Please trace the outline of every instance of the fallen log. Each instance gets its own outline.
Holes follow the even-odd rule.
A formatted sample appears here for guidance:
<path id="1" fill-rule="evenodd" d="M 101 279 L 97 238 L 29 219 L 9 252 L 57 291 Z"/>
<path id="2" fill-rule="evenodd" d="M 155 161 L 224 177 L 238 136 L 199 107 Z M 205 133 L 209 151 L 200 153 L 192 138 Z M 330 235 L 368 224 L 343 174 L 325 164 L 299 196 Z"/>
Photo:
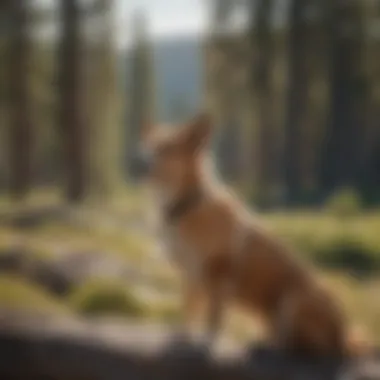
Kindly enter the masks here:
<path id="1" fill-rule="evenodd" d="M 96 322 L 72 320 L 59 320 L 48 318 L 27 316 L 23 315 L 0 316 L 0 379 L 19 380 L 166 380 L 188 379 L 243 380 L 249 379 L 262 380 L 380 380 L 380 357 L 367 358 L 358 363 L 340 363 L 330 360 L 309 362 L 304 360 L 281 357 L 269 349 L 261 348 L 247 352 L 234 348 L 211 355 L 195 350 L 166 350 L 169 329 L 159 326 L 131 322 L 127 324 L 107 324 Z"/>

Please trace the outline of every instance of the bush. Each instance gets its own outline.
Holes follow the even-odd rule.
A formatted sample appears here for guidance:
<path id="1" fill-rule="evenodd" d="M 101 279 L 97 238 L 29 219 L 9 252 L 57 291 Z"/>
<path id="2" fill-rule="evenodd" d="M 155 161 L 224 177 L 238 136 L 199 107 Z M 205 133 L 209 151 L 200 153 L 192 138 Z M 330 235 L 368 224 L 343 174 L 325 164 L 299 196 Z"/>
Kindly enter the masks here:
<path id="1" fill-rule="evenodd" d="M 357 217 L 343 221 L 327 213 L 313 213 L 299 212 L 297 213 L 288 213 L 267 215 L 266 218 L 276 234 L 283 238 L 287 244 L 302 256 L 315 263 L 323 269 L 330 269 L 341 270 L 360 275 L 374 275 L 380 273 L 380 237 L 378 232 L 380 227 L 380 215 L 375 213 L 361 214 Z"/>
<path id="2" fill-rule="evenodd" d="M 380 270 L 380 256 L 379 252 L 375 252 L 369 247 L 362 242 L 353 239 L 347 236 L 346 236 L 331 242 L 323 247 L 319 247 L 314 253 L 314 259 L 316 263 L 327 269 L 337 269 L 347 271 L 354 275 L 361 277 L 367 276 Z"/>
<path id="3" fill-rule="evenodd" d="M 358 214 L 362 208 L 362 202 L 361 198 L 358 193 L 351 189 L 345 188 L 333 194 L 331 198 L 327 201 L 325 207 L 327 211 L 338 217 L 344 218 L 346 217 L 353 216 Z"/>
<path id="4" fill-rule="evenodd" d="M 97 315 L 114 314 L 132 317 L 141 317 L 145 315 L 146 310 L 142 302 L 135 297 L 126 287 L 125 285 L 116 282 L 104 281 L 95 281 L 93 280 L 86 283 L 80 287 L 70 295 L 69 300 L 70 303 L 75 310 L 83 314 L 90 315 Z"/>

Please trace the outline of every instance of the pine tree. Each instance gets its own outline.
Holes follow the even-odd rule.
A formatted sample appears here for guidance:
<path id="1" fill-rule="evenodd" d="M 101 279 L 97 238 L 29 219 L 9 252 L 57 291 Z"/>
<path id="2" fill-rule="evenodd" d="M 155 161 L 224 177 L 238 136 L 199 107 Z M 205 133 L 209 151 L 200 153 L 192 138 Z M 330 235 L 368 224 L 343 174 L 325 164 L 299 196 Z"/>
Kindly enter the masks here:
<path id="1" fill-rule="evenodd" d="M 362 13 L 362 48 L 361 81 L 362 85 L 357 87 L 362 89 L 359 100 L 363 103 L 359 110 L 362 115 L 360 119 L 360 135 L 358 155 L 358 185 L 366 201 L 370 203 L 379 201 L 380 187 L 380 68 L 379 64 L 380 58 L 380 41 L 377 30 L 380 20 L 380 4 L 378 1 L 366 0 L 361 3 L 359 8 Z"/>
<path id="2" fill-rule="evenodd" d="M 215 33 L 216 32 L 217 32 L 219 27 L 222 28 L 227 24 L 233 9 L 235 7 L 234 0 L 214 0 L 212 16 L 212 27 Z"/>
<path id="3" fill-rule="evenodd" d="M 108 199 L 115 190 L 120 175 L 118 159 L 119 145 L 118 139 L 120 118 L 120 99 L 117 84 L 117 65 L 116 60 L 117 54 L 115 45 L 113 29 L 114 19 L 114 0 L 97 0 L 96 9 L 92 9 L 91 19 L 96 18 L 97 23 L 95 27 L 96 36 L 89 44 L 86 67 L 88 72 L 86 95 L 88 107 L 88 113 L 89 127 L 91 132 L 89 138 L 89 171 L 92 194 L 103 199 Z"/>
<path id="4" fill-rule="evenodd" d="M 232 35 L 229 31 L 231 16 L 237 4 L 230 0 L 215 0 L 213 8 L 212 25 L 207 47 L 209 59 L 207 70 L 207 81 L 208 101 L 218 127 L 215 140 L 215 147 L 217 163 L 220 171 L 225 180 L 235 184 L 241 183 L 242 172 L 241 165 L 244 153 L 241 148 L 241 124 L 242 119 L 241 106 L 242 91 L 237 90 L 239 86 L 237 77 L 239 70 L 235 64 L 239 61 L 239 56 L 241 52 L 242 36 Z"/>
<path id="5" fill-rule="evenodd" d="M 127 141 L 127 170 L 130 179 L 134 179 L 134 156 L 136 152 L 141 134 L 142 129 L 146 123 L 154 122 L 155 114 L 155 83 L 154 74 L 152 45 L 148 38 L 147 22 L 143 13 L 137 13 L 134 18 L 133 23 L 134 36 L 133 46 L 131 52 L 130 83 L 128 92 L 130 101 L 129 110 Z"/>
<path id="6" fill-rule="evenodd" d="M 84 200 L 88 191 L 88 165 L 87 161 L 88 153 L 88 148 L 87 129 L 85 116 L 83 54 L 84 50 L 81 27 L 81 13 L 78 0 L 60 0 L 61 9 L 62 29 L 59 62 L 60 62 L 59 85 L 60 97 L 59 122 L 64 154 L 64 160 L 66 173 L 66 196 L 69 201 L 74 202 L 80 202 Z"/>
<path id="7" fill-rule="evenodd" d="M 308 97 L 310 86 L 310 80 L 309 63 L 307 59 L 310 41 L 310 30 L 311 26 L 308 17 L 308 12 L 313 4 L 312 0 L 292 0 L 290 6 L 288 46 L 288 86 L 286 114 L 284 132 L 284 172 L 287 203 L 291 204 L 298 201 L 302 192 L 302 172 L 301 168 L 302 160 L 302 145 L 305 132 L 306 114 L 308 106 Z"/>
<path id="8" fill-rule="evenodd" d="M 31 118 L 31 98 L 29 82 L 30 72 L 30 64 L 32 48 L 30 37 L 30 10 L 27 0 L 10 1 L 9 6 L 11 21 L 10 25 L 11 39 L 9 61 L 10 115 L 10 144 L 9 151 L 10 155 L 9 159 L 10 165 L 10 190 L 12 195 L 16 198 L 22 198 L 26 196 L 30 189 L 32 184 L 33 170 L 33 140 L 34 136 L 32 119 Z"/>
<path id="9" fill-rule="evenodd" d="M 8 162 L 7 141 L 9 126 L 8 114 L 9 106 L 9 101 L 8 90 L 9 86 L 8 63 L 7 59 L 9 50 L 9 37 L 10 15 L 10 10 L 7 3 L 3 2 L 0 6 L 0 121 L 1 119 L 0 128 L 0 187 L 3 188 L 8 185 L 7 180 L 7 172 L 9 168 Z"/>
<path id="10" fill-rule="evenodd" d="M 255 99 L 255 107 L 257 110 L 257 130 L 254 136 L 253 144 L 255 151 L 255 157 L 258 161 L 255 166 L 256 186 L 257 195 L 261 202 L 270 202 L 274 200 L 276 183 L 278 180 L 278 159 L 277 154 L 280 148 L 278 145 L 278 131 L 276 131 L 276 116 L 273 110 L 273 102 L 274 98 L 273 87 L 273 74 L 275 47 L 274 35 L 272 22 L 273 0 L 258 0 L 251 4 L 251 22 L 250 31 L 254 54 L 253 56 L 252 69 L 253 77 L 252 86 Z"/>
<path id="11" fill-rule="evenodd" d="M 290 12 L 288 42 L 288 82 L 284 131 L 284 164 L 283 169 L 286 188 L 286 203 L 292 204 L 315 198 L 319 190 L 319 168 L 324 134 L 328 133 L 326 124 L 328 103 L 329 63 L 329 46 L 330 36 L 328 32 L 329 16 L 329 0 L 295 0 L 290 3 Z"/>
<path id="12" fill-rule="evenodd" d="M 363 70 L 364 37 L 362 5 L 361 0 L 356 0 L 348 2 L 334 0 L 329 2 L 329 16 L 330 50 L 329 54 L 330 64 L 330 100 L 328 128 L 325 138 L 321 175 L 321 182 L 324 190 L 328 192 L 339 186 L 356 186 L 360 173 L 360 148 L 363 135 L 362 130 L 364 105 L 367 101 L 368 91 L 368 80 Z"/>
<path id="13" fill-rule="evenodd" d="M 380 25 L 380 3 L 377 1 L 367 1 L 367 9 L 365 23 L 368 29 L 368 44 L 367 67 L 369 78 L 368 84 L 369 88 L 369 92 L 366 124 L 362 154 L 361 171 L 364 175 L 361 179 L 365 197 L 371 202 L 379 202 L 380 198 L 380 64 L 380 39 L 378 33 L 378 25 Z"/>

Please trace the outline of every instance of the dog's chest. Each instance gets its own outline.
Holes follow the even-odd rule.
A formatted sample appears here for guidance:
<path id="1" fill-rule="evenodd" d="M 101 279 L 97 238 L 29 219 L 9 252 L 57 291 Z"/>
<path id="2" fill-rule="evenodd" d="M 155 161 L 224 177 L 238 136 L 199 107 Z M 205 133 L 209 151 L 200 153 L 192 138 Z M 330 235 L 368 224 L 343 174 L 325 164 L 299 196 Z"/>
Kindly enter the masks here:
<path id="1" fill-rule="evenodd" d="M 177 226 L 172 226 L 164 225 L 161 234 L 166 251 L 169 258 L 171 260 L 177 265 L 181 268 L 186 270 L 186 272 L 198 272 L 200 268 L 200 256 L 193 244 L 182 236 L 181 232 Z"/>

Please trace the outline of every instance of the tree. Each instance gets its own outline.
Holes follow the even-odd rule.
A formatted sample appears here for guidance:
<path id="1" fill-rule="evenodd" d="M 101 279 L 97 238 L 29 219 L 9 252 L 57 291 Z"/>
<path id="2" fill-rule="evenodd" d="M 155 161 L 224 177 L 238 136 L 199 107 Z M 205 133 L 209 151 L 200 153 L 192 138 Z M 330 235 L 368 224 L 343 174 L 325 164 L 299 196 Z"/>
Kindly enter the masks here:
<path id="1" fill-rule="evenodd" d="M 9 78 L 8 71 L 8 63 L 7 59 L 9 50 L 9 31 L 10 19 L 9 8 L 6 7 L 5 1 L 0 7 L 0 121 L 0 185 L 2 189 L 6 186 L 8 186 L 7 180 L 8 160 L 8 153 L 6 150 L 7 144 L 6 144 L 8 129 L 8 105 L 9 101 L 8 92 L 8 83 Z"/>
<path id="2" fill-rule="evenodd" d="M 63 144 L 65 169 L 66 171 L 66 196 L 69 201 L 74 202 L 79 202 L 84 200 L 88 189 L 87 172 L 87 149 L 85 117 L 84 90 L 83 59 L 82 54 L 84 49 L 80 27 L 81 19 L 81 14 L 78 0 L 60 0 L 61 9 L 62 29 L 59 63 L 60 61 L 60 75 L 59 79 L 60 97 L 59 123 Z"/>
<path id="3" fill-rule="evenodd" d="M 304 142 L 310 86 L 310 65 L 307 59 L 310 40 L 310 33 L 311 25 L 307 16 L 311 6 L 313 6 L 313 0 L 292 0 L 290 4 L 288 44 L 288 84 L 284 133 L 284 172 L 286 192 L 286 203 L 292 204 L 298 201 L 301 195 L 302 189 L 302 146 Z"/>
<path id="4" fill-rule="evenodd" d="M 359 155 L 359 176 L 360 186 L 365 200 L 372 203 L 380 200 L 379 196 L 380 192 L 380 68 L 379 64 L 380 56 L 380 39 L 378 33 L 378 26 L 380 22 L 380 4 L 378 1 L 366 0 L 363 5 L 363 25 L 365 37 L 365 55 L 363 59 L 364 63 L 363 71 L 366 73 L 366 89 L 367 87 L 366 102 L 363 108 L 364 120 L 360 128 L 362 138 Z"/>
<path id="5" fill-rule="evenodd" d="M 11 21 L 11 39 L 9 59 L 9 79 L 10 99 L 9 103 L 10 109 L 10 145 L 9 150 L 10 174 L 10 190 L 12 195 L 16 198 L 22 198 L 26 196 L 31 187 L 33 175 L 33 140 L 34 134 L 31 113 L 31 101 L 29 81 L 31 50 L 30 29 L 29 19 L 30 11 L 27 0 L 10 1 L 9 6 Z"/>
<path id="6" fill-rule="evenodd" d="M 329 16 L 330 50 L 329 54 L 330 62 L 330 101 L 328 127 L 323 148 L 323 158 L 321 168 L 321 183 L 325 192 L 329 192 L 337 187 L 348 186 L 356 186 L 360 173 L 360 148 L 363 136 L 362 131 L 364 111 L 368 96 L 368 80 L 363 70 L 363 60 L 364 46 L 362 0 L 357 0 L 346 2 L 335 0 L 329 3 Z"/>
<path id="7" fill-rule="evenodd" d="M 329 63 L 329 46 L 330 36 L 328 32 L 330 0 L 294 0 L 290 4 L 288 43 L 288 64 L 286 110 L 285 108 L 283 167 L 286 201 L 289 205 L 305 201 L 306 197 L 310 200 L 316 200 L 319 188 L 319 169 L 324 135 L 329 132 L 326 124 L 328 103 Z"/>
<path id="8" fill-rule="evenodd" d="M 259 163 L 254 167 L 258 171 L 256 174 L 257 182 L 256 184 L 258 195 L 263 202 L 262 197 L 269 198 L 273 196 L 272 192 L 275 188 L 278 180 L 278 172 L 277 168 L 278 164 L 277 154 L 280 148 L 278 144 L 278 131 L 276 131 L 275 116 L 273 109 L 273 102 L 274 98 L 273 89 L 274 38 L 272 21 L 273 0 L 257 0 L 251 4 L 251 23 L 250 30 L 254 53 L 253 56 L 252 69 L 253 77 L 252 86 L 256 101 L 255 105 L 257 109 L 257 132 L 254 137 L 255 156 Z"/>
<path id="9" fill-rule="evenodd" d="M 207 98 L 208 105 L 218 126 L 215 141 L 215 153 L 220 172 L 226 180 L 237 185 L 247 181 L 242 175 L 244 170 L 242 168 L 243 157 L 245 153 L 241 148 L 243 108 L 243 100 L 245 91 L 242 85 L 242 74 L 246 68 L 246 61 L 242 50 L 244 50 L 244 39 L 235 34 L 231 33 L 230 24 L 232 12 L 235 10 L 236 2 L 229 0 L 217 0 L 213 3 L 212 24 L 206 47 L 207 72 L 206 76 Z"/>
<path id="10" fill-rule="evenodd" d="M 144 14 L 138 13 L 135 16 L 133 25 L 134 29 L 134 44 L 131 51 L 131 65 L 129 93 L 130 95 L 128 132 L 127 141 L 127 162 L 128 172 L 130 179 L 134 179 L 134 157 L 143 126 L 153 121 L 155 116 L 155 85 L 153 64 L 152 47 L 147 34 L 147 26 Z"/>
<path id="11" fill-rule="evenodd" d="M 86 91 L 88 126 L 91 132 L 89 138 L 89 172 L 92 195 L 106 199 L 110 197 L 116 187 L 119 176 L 119 168 L 118 159 L 119 147 L 118 140 L 120 121 L 120 99 L 117 84 L 117 65 L 116 60 L 117 54 L 114 39 L 113 29 L 114 21 L 113 16 L 114 0 L 96 0 L 96 9 L 91 9 L 91 16 L 90 21 L 96 21 L 92 33 L 92 40 L 86 44 L 88 45 L 86 60 L 87 85 Z"/>
<path id="12" fill-rule="evenodd" d="M 216 30 L 217 32 L 219 26 L 223 28 L 227 23 L 235 6 L 235 1 L 231 0 L 213 0 L 214 4 L 213 3 L 212 22 L 212 26 L 215 32 Z"/>

